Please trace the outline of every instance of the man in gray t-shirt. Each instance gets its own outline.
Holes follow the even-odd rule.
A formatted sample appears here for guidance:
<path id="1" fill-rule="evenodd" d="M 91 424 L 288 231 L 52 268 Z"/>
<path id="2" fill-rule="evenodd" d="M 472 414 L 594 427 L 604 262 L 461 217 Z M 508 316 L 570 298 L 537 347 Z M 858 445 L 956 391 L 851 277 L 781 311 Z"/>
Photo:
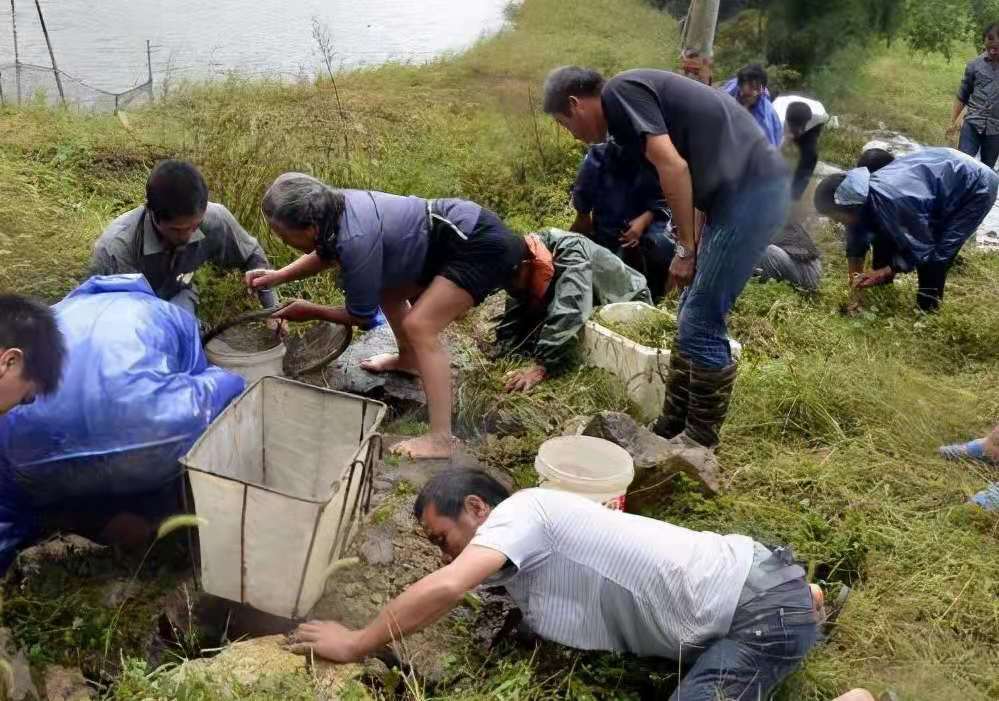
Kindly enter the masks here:
<path id="1" fill-rule="evenodd" d="M 341 662 L 359 661 L 385 645 L 440 619 L 471 589 L 482 584 L 505 586 L 534 632 L 544 638 L 581 649 L 617 651 L 694 663 L 670 699 L 688 701 L 708 701 L 720 698 L 763 698 L 799 664 L 818 637 L 816 614 L 802 568 L 793 563 L 784 548 L 772 551 L 744 536 L 697 532 L 656 520 L 611 510 L 573 494 L 543 489 L 528 489 L 512 494 L 482 471 L 461 469 L 442 472 L 429 481 L 416 500 L 414 511 L 430 540 L 441 548 L 450 564 L 420 580 L 388 604 L 369 626 L 354 632 L 335 622 L 309 622 L 298 627 L 291 649 Z"/>
<path id="2" fill-rule="evenodd" d="M 202 175 L 192 164 L 168 159 L 157 164 L 146 182 L 146 204 L 121 215 L 111 222 L 96 242 L 88 271 L 88 275 L 105 275 L 141 273 L 159 298 L 169 301 L 196 315 L 198 298 L 192 280 L 196 270 L 207 262 L 224 269 L 238 269 L 244 271 L 271 267 L 258 241 L 245 231 L 226 207 L 208 201 L 208 189 Z M 257 294 L 264 308 L 276 306 L 276 296 L 271 290 L 262 290 Z"/>

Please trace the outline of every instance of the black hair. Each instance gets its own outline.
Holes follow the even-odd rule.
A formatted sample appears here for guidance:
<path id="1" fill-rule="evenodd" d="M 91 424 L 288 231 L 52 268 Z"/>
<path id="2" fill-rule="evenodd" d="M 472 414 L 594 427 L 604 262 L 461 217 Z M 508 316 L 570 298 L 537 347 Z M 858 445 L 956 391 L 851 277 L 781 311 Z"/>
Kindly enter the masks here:
<path id="1" fill-rule="evenodd" d="M 597 70 L 575 66 L 562 66 L 551 71 L 545 81 L 543 91 L 543 111 L 550 115 L 567 113 L 569 109 L 569 97 L 592 97 L 599 96 L 604 86 L 604 78 Z"/>
<path id="2" fill-rule="evenodd" d="M 760 64 L 754 63 L 745 66 L 739 70 L 736 77 L 738 85 L 742 85 L 748 82 L 758 83 L 765 88 L 768 84 L 768 77 L 766 69 Z"/>
<path id="3" fill-rule="evenodd" d="M 510 496 L 510 491 L 494 478 L 481 470 L 464 468 L 459 468 L 437 473 L 421 490 L 414 504 L 414 516 L 419 521 L 428 505 L 433 504 L 439 515 L 456 520 L 463 509 L 466 497 L 476 495 L 493 508 Z"/>
<path id="4" fill-rule="evenodd" d="M 871 148 L 862 153 L 857 162 L 857 167 L 866 167 L 872 174 L 894 161 L 894 157 L 889 151 L 879 148 Z"/>
<path id="5" fill-rule="evenodd" d="M 193 216 L 206 212 L 208 201 L 208 190 L 207 185 L 200 171 L 191 163 L 184 161 L 171 159 L 158 162 L 150 174 L 146 186 L 146 206 L 159 222 L 168 222 L 179 217 Z"/>
<path id="6" fill-rule="evenodd" d="M 66 352 L 64 339 L 50 307 L 39 301 L 16 295 L 0 295 L 0 349 L 18 348 L 23 352 L 23 379 L 36 385 L 40 394 L 49 395 L 57 390 L 60 382 Z"/>
<path id="7" fill-rule="evenodd" d="M 847 212 L 861 210 L 860 206 L 842 205 L 835 203 L 835 195 L 836 191 L 846 178 L 846 174 L 841 173 L 828 176 L 819 183 L 815 190 L 813 202 L 817 212 L 825 216 L 829 216 L 833 213 L 838 212 Z"/>
<path id="8" fill-rule="evenodd" d="M 989 34 L 992 33 L 999 35 L 999 22 L 993 22 L 988 25 L 983 29 L 982 36 L 982 40 L 983 42 L 987 40 Z"/>
<path id="9" fill-rule="evenodd" d="M 787 125 L 803 129 L 812 118 L 813 114 L 812 110 L 808 104 L 800 101 L 794 101 L 788 105 L 785 118 Z"/>

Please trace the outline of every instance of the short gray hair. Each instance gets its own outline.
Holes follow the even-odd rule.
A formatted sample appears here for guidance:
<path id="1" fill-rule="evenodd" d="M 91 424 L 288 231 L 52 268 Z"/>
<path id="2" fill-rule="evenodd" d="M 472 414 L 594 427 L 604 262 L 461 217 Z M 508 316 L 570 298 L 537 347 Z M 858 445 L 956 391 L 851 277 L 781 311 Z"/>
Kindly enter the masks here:
<path id="1" fill-rule="evenodd" d="M 332 245 L 335 241 L 338 231 L 339 221 L 345 209 L 345 198 L 342 192 L 330 187 L 318 179 L 303 173 L 289 172 L 279 176 L 265 192 L 261 205 L 261 209 L 267 218 L 296 229 L 303 229 L 315 225 L 318 230 L 321 256 L 323 244 Z"/>
<path id="2" fill-rule="evenodd" d="M 569 109 L 569 97 L 594 97 L 599 96 L 605 82 L 603 76 L 596 70 L 575 66 L 562 66 L 551 71 L 545 80 L 543 92 L 543 109 L 545 113 L 550 115 L 567 113 Z"/>

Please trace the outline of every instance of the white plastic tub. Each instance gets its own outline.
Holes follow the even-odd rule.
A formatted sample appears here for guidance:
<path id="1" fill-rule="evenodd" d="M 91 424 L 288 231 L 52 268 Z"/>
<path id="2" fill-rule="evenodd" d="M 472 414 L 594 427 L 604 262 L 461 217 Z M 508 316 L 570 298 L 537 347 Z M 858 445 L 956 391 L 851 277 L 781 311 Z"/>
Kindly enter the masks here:
<path id="1" fill-rule="evenodd" d="M 207 358 L 210 363 L 237 373 L 244 377 L 249 385 L 266 376 L 284 376 L 283 364 L 286 348 L 284 343 L 280 342 L 272 348 L 256 352 L 243 351 L 233 348 L 219 336 L 209 341 L 205 348 Z"/>
<path id="2" fill-rule="evenodd" d="M 360 513 L 368 508 L 373 464 L 381 442 L 377 432 L 386 410 L 384 403 L 275 377 L 265 377 L 248 388 L 210 426 L 182 460 L 190 479 L 197 514 L 208 522 L 199 529 L 202 586 L 206 592 L 290 619 L 306 615 L 322 594 L 328 569 L 350 542 Z"/>
<path id="3" fill-rule="evenodd" d="M 668 375 L 670 353 L 669 349 L 648 347 L 629 339 L 602 325 L 601 321 L 626 324 L 637 321 L 648 315 L 670 313 L 641 302 L 624 302 L 602 306 L 586 324 L 582 332 L 581 343 L 585 364 L 607 370 L 613 374 L 625 385 L 627 393 L 641 411 L 641 418 L 646 421 L 652 421 L 660 415 L 665 397 L 665 382 Z M 740 357 L 742 348 L 738 341 L 729 339 L 733 361 Z"/>
<path id="4" fill-rule="evenodd" d="M 619 446 L 604 439 L 589 436 L 573 435 L 550 439 L 541 445 L 535 461 L 535 467 L 541 487 L 574 493 L 613 509 L 624 510 L 625 496 L 634 476 L 634 463 L 629 453 Z"/>

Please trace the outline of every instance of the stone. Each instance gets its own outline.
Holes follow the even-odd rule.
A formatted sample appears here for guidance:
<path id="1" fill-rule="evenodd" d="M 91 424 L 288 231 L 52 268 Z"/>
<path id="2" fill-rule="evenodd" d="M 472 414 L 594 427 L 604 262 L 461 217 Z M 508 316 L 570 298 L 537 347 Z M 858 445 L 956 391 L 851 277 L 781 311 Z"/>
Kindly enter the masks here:
<path id="1" fill-rule="evenodd" d="M 56 665 L 46 668 L 44 678 L 45 693 L 47 701 L 85 701 L 96 696 L 95 691 L 91 688 L 80 670 L 67 668 Z"/>
<path id="2" fill-rule="evenodd" d="M 670 490 L 670 478 L 677 473 L 683 473 L 698 483 L 706 494 L 715 495 L 721 490 L 718 481 L 719 465 L 713 450 L 677 439 L 667 440 L 653 433 L 636 422 L 629 415 L 618 412 L 601 412 L 592 418 L 582 434 L 607 440 L 623 448 L 632 456 L 635 466 L 635 478 L 629 488 L 626 498 L 629 510 L 639 510 L 642 506 L 660 501 Z"/>
<path id="3" fill-rule="evenodd" d="M 365 668 L 359 664 L 337 665 L 318 658 L 310 658 L 290 652 L 286 646 L 286 635 L 273 635 L 234 643 L 212 658 L 191 660 L 179 666 L 173 673 L 181 678 L 187 675 L 196 675 L 214 680 L 223 685 L 237 685 L 250 690 L 269 678 L 290 675 L 299 675 L 315 684 L 318 694 L 331 701 L 337 699 L 347 685 L 362 678 Z M 352 687 L 350 698 L 358 698 Z"/>
<path id="4" fill-rule="evenodd" d="M 384 565 L 391 564 L 394 560 L 394 546 L 393 541 L 394 529 L 386 528 L 372 528 L 366 533 L 366 537 L 359 549 L 360 556 L 368 565 Z"/>
<path id="5" fill-rule="evenodd" d="M 31 676 L 31 670 L 26 653 L 23 649 L 16 649 L 10 630 L 6 628 L 0 628 L 0 692 L 0 697 L 8 701 L 36 701 L 41 698 Z"/>
<path id="6" fill-rule="evenodd" d="M 110 609 L 116 609 L 128 600 L 134 598 L 142 589 L 135 580 L 115 580 L 107 584 L 102 595 L 102 601 L 104 606 Z"/>
<path id="7" fill-rule="evenodd" d="M 68 535 L 57 535 L 41 543 L 25 549 L 19 553 L 12 568 L 15 576 L 22 579 L 28 579 L 40 572 L 43 564 L 47 562 L 56 562 L 65 560 L 75 556 L 90 556 L 107 553 L 110 549 L 78 535 L 70 534 Z"/>
<path id="8" fill-rule="evenodd" d="M 561 435 L 566 436 L 581 435 L 593 417 L 586 415 L 577 415 L 566 421 L 561 430 Z"/>
<path id="9" fill-rule="evenodd" d="M 362 361 L 379 354 L 396 353 L 398 349 L 391 327 L 386 323 L 367 332 L 352 343 L 327 371 L 326 376 L 330 388 L 368 396 L 388 397 L 406 405 L 421 407 L 427 403 L 419 380 L 397 373 L 371 373 L 359 367 Z"/>

